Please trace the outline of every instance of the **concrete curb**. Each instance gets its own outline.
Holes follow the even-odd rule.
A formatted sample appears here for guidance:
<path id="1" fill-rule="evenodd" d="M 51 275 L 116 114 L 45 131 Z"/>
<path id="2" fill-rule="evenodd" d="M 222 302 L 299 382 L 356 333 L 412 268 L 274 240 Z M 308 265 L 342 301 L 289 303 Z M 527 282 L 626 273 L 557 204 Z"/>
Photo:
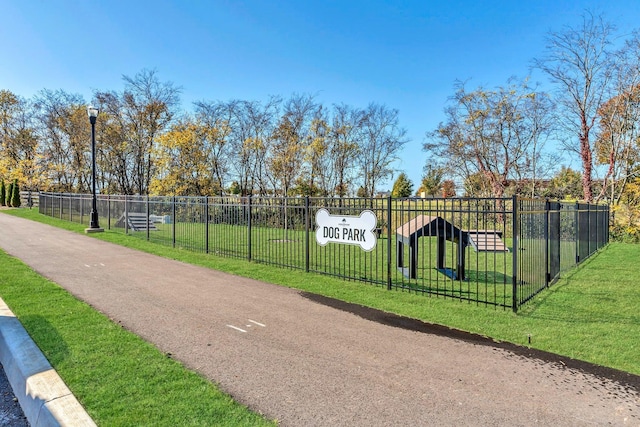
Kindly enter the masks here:
<path id="1" fill-rule="evenodd" d="M 3 366 L 8 379 L 28 421 L 32 427 L 83 426 L 97 426 L 32 340 L 20 322 L 1 298 L 0 300 L 0 362 Z"/>

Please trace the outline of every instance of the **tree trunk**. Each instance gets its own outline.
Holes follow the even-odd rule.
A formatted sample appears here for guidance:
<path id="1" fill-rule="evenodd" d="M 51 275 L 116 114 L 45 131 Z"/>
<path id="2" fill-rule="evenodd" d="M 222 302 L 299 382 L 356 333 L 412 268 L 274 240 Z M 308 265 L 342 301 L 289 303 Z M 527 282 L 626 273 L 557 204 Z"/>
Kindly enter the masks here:
<path id="1" fill-rule="evenodd" d="M 583 194 L 584 200 L 587 202 L 591 202 L 593 197 L 592 196 L 592 154 L 589 139 L 589 133 L 583 129 L 583 134 L 580 138 L 580 153 L 582 162 L 583 172 L 582 178 Z"/>

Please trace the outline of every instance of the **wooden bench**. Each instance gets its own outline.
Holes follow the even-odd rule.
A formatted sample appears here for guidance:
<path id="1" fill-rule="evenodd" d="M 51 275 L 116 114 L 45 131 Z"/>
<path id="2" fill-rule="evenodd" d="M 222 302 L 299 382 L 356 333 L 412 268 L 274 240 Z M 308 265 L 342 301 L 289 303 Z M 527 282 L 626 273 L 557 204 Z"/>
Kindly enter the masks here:
<path id="1" fill-rule="evenodd" d="M 155 226 L 154 222 L 149 219 L 145 213 L 138 213 L 130 212 L 125 215 L 124 212 L 121 217 L 117 220 L 116 226 L 123 227 L 125 226 L 125 218 L 128 220 L 127 223 L 128 228 L 133 231 L 144 231 L 148 230 L 152 231 L 156 231 L 159 229 Z"/>

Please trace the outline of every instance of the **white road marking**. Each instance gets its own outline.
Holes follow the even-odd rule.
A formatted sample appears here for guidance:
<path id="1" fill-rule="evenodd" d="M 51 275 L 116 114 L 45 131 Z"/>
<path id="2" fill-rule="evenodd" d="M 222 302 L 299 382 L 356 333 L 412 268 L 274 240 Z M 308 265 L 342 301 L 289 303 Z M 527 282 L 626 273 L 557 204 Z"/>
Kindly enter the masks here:
<path id="1" fill-rule="evenodd" d="M 250 319 L 248 319 L 248 321 L 254 324 L 262 327 L 266 327 L 266 325 L 255 321 Z"/>
<path id="2" fill-rule="evenodd" d="M 232 325 L 225 325 L 228 327 L 244 333 L 248 332 L 247 331 L 240 328 L 236 327 Z"/>
<path id="3" fill-rule="evenodd" d="M 91 266 L 87 264 L 83 264 L 86 266 L 84 267 L 91 268 Z"/>

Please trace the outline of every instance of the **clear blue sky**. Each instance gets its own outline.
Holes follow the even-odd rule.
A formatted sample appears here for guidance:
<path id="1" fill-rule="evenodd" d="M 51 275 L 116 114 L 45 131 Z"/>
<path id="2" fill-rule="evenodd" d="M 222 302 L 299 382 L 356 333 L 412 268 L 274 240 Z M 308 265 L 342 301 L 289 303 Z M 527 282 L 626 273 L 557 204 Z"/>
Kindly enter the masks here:
<path id="1" fill-rule="evenodd" d="M 196 100 L 264 100 L 270 95 L 288 96 L 294 93 L 316 94 L 318 100 L 326 105 L 342 103 L 361 108 L 374 101 L 399 110 L 401 125 L 407 129 L 410 139 L 397 166 L 418 186 L 427 155 L 421 150 L 425 132 L 432 130 L 444 119 L 443 111 L 456 79 L 469 80 L 468 88 L 503 86 L 510 76 L 528 76 L 530 60 L 543 54 L 546 33 L 579 23 L 581 14 L 587 9 L 615 23 L 623 35 L 640 26 L 640 0 L 551 0 L 509 1 L 453 0 L 449 1 L 315 0 L 192 1 L 188 0 L 124 1 L 0 0 L 0 87 L 28 98 L 44 88 L 81 94 L 89 102 L 93 90 L 123 90 L 122 75 L 132 76 L 143 69 L 155 69 L 160 79 L 182 87 L 182 109 L 188 111 Z M 533 74 L 534 81 L 546 82 L 544 76 Z"/>

